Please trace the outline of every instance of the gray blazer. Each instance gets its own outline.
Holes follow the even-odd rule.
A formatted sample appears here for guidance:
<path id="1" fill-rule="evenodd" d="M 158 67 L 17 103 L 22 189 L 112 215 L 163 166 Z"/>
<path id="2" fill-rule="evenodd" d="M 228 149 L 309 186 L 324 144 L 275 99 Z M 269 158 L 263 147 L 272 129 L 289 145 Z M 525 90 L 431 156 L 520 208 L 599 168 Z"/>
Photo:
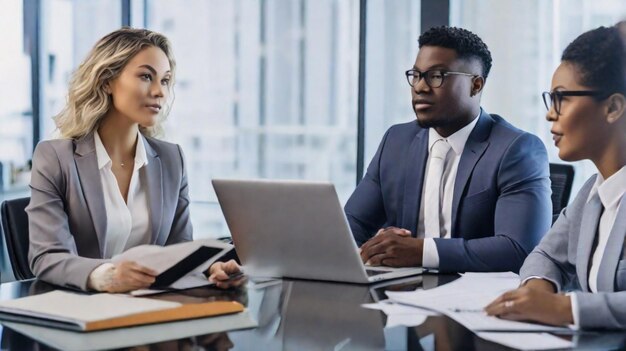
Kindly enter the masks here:
<path id="1" fill-rule="evenodd" d="M 598 293 L 591 293 L 588 286 L 589 265 L 600 214 L 599 208 L 594 209 L 587 201 L 590 192 L 594 185 L 596 176 L 592 176 L 584 185 L 570 206 L 564 209 L 552 228 L 535 249 L 529 254 L 520 271 L 520 278 L 523 280 L 533 276 L 543 277 L 558 284 L 558 289 L 574 289 L 577 298 L 581 328 L 609 328 L 626 329 L 626 248 L 624 241 L 626 233 L 626 196 L 621 199 L 619 209 L 604 252 L 598 276 Z"/>
<path id="2" fill-rule="evenodd" d="M 86 290 L 88 277 L 92 270 L 109 260 L 103 259 L 103 248 L 106 230 L 106 214 L 102 187 L 97 162 L 93 133 L 77 140 L 50 140 L 39 143 L 34 151 L 31 181 L 31 200 L 26 210 L 29 220 L 29 234 L 30 238 L 29 259 L 31 269 L 38 278 L 57 285 Z M 178 145 L 147 137 L 144 140 L 148 161 L 147 166 L 140 169 L 139 176 L 147 184 L 152 232 L 150 244 L 165 245 L 192 240 L 192 229 L 189 213 L 188 183 L 182 151 Z"/>

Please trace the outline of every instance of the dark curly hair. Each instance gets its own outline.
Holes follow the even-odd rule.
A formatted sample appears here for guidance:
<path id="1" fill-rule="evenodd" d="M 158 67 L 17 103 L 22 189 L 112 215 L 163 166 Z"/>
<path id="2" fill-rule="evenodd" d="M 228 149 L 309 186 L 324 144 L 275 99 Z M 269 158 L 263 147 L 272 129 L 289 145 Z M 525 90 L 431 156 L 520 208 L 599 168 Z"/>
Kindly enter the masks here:
<path id="1" fill-rule="evenodd" d="M 574 64 L 581 77 L 579 83 L 594 89 L 606 92 L 607 96 L 614 93 L 621 93 L 626 95 L 626 73 L 624 65 L 626 61 L 624 42 L 621 36 L 620 35 L 619 24 L 613 27 L 600 27 L 586 32 L 579 36 L 567 46 L 562 55 L 561 60 Z"/>
<path id="2" fill-rule="evenodd" d="M 482 68 L 482 76 L 486 79 L 490 71 L 492 64 L 492 59 L 491 54 L 486 44 L 475 34 L 465 29 L 455 27 L 441 26 L 431 28 L 422 34 L 418 39 L 419 47 L 426 46 L 435 46 L 447 48 L 455 50 L 459 58 L 464 59 L 477 59 L 481 62 Z"/>

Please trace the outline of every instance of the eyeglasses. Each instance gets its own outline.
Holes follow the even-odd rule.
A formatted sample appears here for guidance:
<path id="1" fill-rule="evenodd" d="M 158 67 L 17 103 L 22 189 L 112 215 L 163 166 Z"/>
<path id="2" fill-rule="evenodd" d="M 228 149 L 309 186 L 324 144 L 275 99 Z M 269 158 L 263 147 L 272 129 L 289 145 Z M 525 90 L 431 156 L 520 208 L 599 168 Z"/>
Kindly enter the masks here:
<path id="1" fill-rule="evenodd" d="M 437 88 L 441 87 L 443 83 L 446 76 L 451 75 L 456 75 L 469 76 L 474 78 L 480 76 L 462 72 L 458 72 L 439 70 L 432 70 L 421 72 L 415 69 L 410 69 L 405 72 L 409 85 L 413 87 L 423 78 L 428 86 L 432 88 Z"/>
<path id="2" fill-rule="evenodd" d="M 575 91 L 558 90 L 550 92 L 543 92 L 542 96 L 545 106 L 549 112 L 552 106 L 558 116 L 559 115 L 562 101 L 563 98 L 569 96 L 583 96 L 602 97 L 606 96 L 606 92 L 600 91 L 587 90 Z"/>

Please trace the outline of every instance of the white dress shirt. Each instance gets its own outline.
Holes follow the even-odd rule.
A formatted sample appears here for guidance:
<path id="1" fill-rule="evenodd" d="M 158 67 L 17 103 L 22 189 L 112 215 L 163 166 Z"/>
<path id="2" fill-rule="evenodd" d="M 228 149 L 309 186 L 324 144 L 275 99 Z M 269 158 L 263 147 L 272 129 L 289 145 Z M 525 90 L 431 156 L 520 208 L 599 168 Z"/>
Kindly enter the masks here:
<path id="1" fill-rule="evenodd" d="M 139 170 L 148 163 L 143 136 L 138 132 L 133 168 L 126 202 L 121 193 L 115 176 L 112 171 L 112 162 L 96 130 L 94 137 L 97 160 L 106 212 L 106 227 L 103 257 L 110 258 L 132 247 L 149 243 L 151 236 L 150 214 L 148 196 L 146 186 L 139 175 Z M 113 264 L 105 263 L 94 270 L 89 276 L 90 285 L 99 291 L 104 281 L 106 273 L 113 268 Z"/>
<path id="2" fill-rule="evenodd" d="M 452 204 L 454 192 L 454 188 L 459 162 L 469 136 L 479 120 L 480 113 L 473 121 L 453 134 L 446 138 L 439 135 L 434 128 L 429 128 L 428 151 L 438 139 L 445 139 L 450 145 L 452 150 L 447 154 L 444 166 L 444 171 L 442 180 L 441 217 L 441 233 L 425 233 L 424 218 L 424 186 L 422 189 L 422 193 L 417 232 L 417 237 L 421 237 L 425 238 L 424 243 L 422 265 L 427 268 L 439 268 L 439 257 L 436 245 L 433 238 L 450 238 L 451 234 Z M 425 172 L 423 184 L 426 184 L 427 172 Z M 427 171 L 430 163 L 428 160 L 426 167 Z"/>

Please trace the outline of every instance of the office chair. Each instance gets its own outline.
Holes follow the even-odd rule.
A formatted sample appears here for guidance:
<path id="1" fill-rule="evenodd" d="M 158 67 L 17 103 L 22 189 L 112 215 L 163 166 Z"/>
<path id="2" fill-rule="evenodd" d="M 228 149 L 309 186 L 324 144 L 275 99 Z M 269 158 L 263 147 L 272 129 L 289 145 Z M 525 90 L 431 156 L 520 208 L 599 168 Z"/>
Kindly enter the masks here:
<path id="1" fill-rule="evenodd" d="M 31 199 L 27 197 L 3 201 L 0 207 L 0 216 L 2 220 L 2 227 L 9 257 L 15 278 L 19 280 L 29 279 L 34 277 L 29 267 L 28 257 L 29 241 L 28 218 L 25 209 Z"/>
<path id="2" fill-rule="evenodd" d="M 551 198 L 553 207 L 553 223 L 555 222 L 563 208 L 567 206 L 571 192 L 575 172 L 573 166 L 564 164 L 558 164 L 550 163 L 550 175 L 552 194 Z"/>

